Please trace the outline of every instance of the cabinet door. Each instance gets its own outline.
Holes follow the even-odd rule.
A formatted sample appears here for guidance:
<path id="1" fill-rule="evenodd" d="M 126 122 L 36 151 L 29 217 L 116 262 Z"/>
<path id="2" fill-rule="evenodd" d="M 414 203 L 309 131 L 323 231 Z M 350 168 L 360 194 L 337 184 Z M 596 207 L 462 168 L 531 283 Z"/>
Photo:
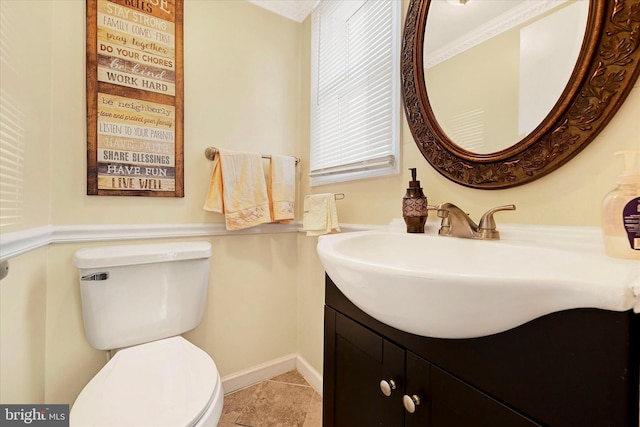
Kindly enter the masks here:
<path id="1" fill-rule="evenodd" d="M 411 352 L 407 350 L 406 355 L 406 382 L 405 393 L 409 399 L 413 400 L 415 409 L 412 413 L 407 411 L 405 418 L 405 427 L 425 427 L 430 426 L 431 412 L 431 392 L 430 388 L 431 378 L 431 364 L 425 360 Z M 416 401 L 419 403 L 415 406 Z"/>
<path id="2" fill-rule="evenodd" d="M 404 350 L 348 318 L 336 312 L 335 317 L 335 342 L 334 369 L 329 369 L 332 373 L 334 381 L 334 406 L 332 411 L 333 427 L 402 427 L 404 414 L 402 403 L 402 395 L 404 372 Z M 396 387 L 388 397 L 383 394 L 380 387 L 380 380 L 394 381 Z M 325 422 L 325 427 L 332 425 Z"/>
<path id="3" fill-rule="evenodd" d="M 432 365 L 431 370 L 431 422 L 433 427 L 530 427 L 539 425 L 469 385 L 463 382 L 442 370 Z"/>

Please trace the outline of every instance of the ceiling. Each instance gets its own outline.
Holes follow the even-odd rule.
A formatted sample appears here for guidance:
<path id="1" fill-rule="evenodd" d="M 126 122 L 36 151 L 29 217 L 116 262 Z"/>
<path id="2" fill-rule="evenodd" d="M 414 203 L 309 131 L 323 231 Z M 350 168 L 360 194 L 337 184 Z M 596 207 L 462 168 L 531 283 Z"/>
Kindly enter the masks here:
<path id="1" fill-rule="evenodd" d="M 299 23 L 303 22 L 310 13 L 312 9 L 318 0 L 246 0 L 249 2 Z"/>
<path id="2" fill-rule="evenodd" d="M 429 15 L 439 17 L 436 21 L 430 18 L 429 27 L 429 42 L 425 49 L 432 51 L 444 46 L 460 37 L 463 33 L 472 34 L 479 29 L 491 26 L 495 26 L 495 22 L 508 22 L 521 20 L 542 12 L 547 9 L 563 3 L 568 0 L 538 0 L 534 1 L 516 0 L 485 0 L 481 1 L 441 0 L 432 0 Z M 245 0 L 251 3 L 277 14 L 299 23 L 303 22 L 311 12 L 316 4 L 323 0 Z M 438 23 L 448 23 L 444 25 L 435 25 Z M 460 3 L 466 3 L 462 8 Z"/>
<path id="3" fill-rule="evenodd" d="M 513 0 L 509 1 L 499 0 L 470 1 L 463 7 L 451 6 L 461 0 L 434 0 L 431 7 L 430 14 L 446 18 L 446 22 L 456 22 L 456 25 L 448 25 L 438 29 L 430 29 L 430 38 L 437 40 L 450 40 L 452 31 L 459 33 L 459 28 L 474 28 L 503 13 L 526 2 L 522 0 Z M 245 0 L 258 6 L 299 23 L 303 22 L 318 2 L 323 0 Z M 555 0 L 560 3 L 566 0 Z M 436 41 L 436 45 L 443 44 Z M 543 0 L 536 3 L 545 3 Z"/>

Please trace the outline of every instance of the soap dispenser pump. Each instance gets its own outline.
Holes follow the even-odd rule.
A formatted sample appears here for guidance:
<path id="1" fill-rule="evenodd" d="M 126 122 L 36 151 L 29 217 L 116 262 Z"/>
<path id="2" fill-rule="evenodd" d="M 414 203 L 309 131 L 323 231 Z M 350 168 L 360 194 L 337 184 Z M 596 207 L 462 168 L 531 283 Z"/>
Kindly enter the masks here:
<path id="1" fill-rule="evenodd" d="M 403 215 L 407 228 L 407 233 L 424 233 L 424 226 L 428 215 L 427 200 L 420 185 L 420 181 L 416 180 L 416 168 L 409 168 L 412 177 L 403 200 Z"/>

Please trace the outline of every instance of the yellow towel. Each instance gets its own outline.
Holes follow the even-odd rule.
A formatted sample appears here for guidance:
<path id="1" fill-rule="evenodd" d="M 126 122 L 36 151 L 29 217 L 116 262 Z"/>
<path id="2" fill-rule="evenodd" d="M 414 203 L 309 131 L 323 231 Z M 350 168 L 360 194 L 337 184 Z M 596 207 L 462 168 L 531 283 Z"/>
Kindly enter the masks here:
<path id="1" fill-rule="evenodd" d="M 268 188 L 272 220 L 275 222 L 285 222 L 294 220 L 295 185 L 296 171 L 295 158 L 287 156 L 272 155 L 270 163 L 269 183 Z"/>
<path id="2" fill-rule="evenodd" d="M 335 195 L 332 193 L 323 193 L 321 194 L 307 195 L 304 199 L 303 226 L 303 231 L 307 231 L 307 236 L 316 236 L 324 234 L 328 234 L 334 231 L 340 232 L 335 201 Z"/>
<path id="3" fill-rule="evenodd" d="M 214 161 L 212 177 L 204 206 L 205 210 L 222 213 L 225 215 L 226 229 L 231 230 L 238 230 L 266 223 L 271 222 L 269 204 L 261 155 L 256 153 L 244 153 L 220 149 Z"/>

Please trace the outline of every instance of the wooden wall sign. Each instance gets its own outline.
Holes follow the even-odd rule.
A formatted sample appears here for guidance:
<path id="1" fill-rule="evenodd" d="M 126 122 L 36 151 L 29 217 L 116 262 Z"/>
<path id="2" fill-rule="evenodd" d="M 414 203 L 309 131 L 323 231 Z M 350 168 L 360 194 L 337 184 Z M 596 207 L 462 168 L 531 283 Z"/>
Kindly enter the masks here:
<path id="1" fill-rule="evenodd" d="M 183 197 L 183 5 L 182 0 L 87 0 L 87 195 Z"/>

